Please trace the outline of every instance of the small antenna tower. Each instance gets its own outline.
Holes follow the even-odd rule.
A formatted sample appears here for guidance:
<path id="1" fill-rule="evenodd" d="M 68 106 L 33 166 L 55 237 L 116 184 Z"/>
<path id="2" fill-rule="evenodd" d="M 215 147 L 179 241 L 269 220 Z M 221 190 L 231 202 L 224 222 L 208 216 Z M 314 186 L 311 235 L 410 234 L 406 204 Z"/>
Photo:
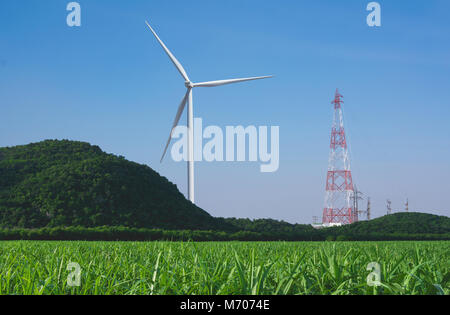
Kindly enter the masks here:
<path id="1" fill-rule="evenodd" d="M 388 199 L 387 202 L 387 213 L 388 215 L 392 214 L 392 204 L 391 200 Z"/>
<path id="2" fill-rule="evenodd" d="M 366 212 L 367 216 L 367 220 L 370 221 L 371 219 L 371 202 L 370 197 L 368 197 L 367 210 Z"/>
<path id="3" fill-rule="evenodd" d="M 355 211 L 355 213 L 357 216 L 362 215 L 366 212 L 361 210 L 359 210 L 359 200 L 363 200 L 363 197 L 360 196 L 364 194 L 363 193 L 357 189 L 356 185 L 354 185 L 354 187 L 353 194 L 351 198 L 353 202 L 353 208 Z"/>
<path id="4" fill-rule="evenodd" d="M 409 212 L 409 199 L 406 199 L 405 207 L 405 211 L 408 212 Z"/>
<path id="5" fill-rule="evenodd" d="M 319 217 L 317 216 L 313 216 L 313 224 L 315 225 L 319 224 Z"/>

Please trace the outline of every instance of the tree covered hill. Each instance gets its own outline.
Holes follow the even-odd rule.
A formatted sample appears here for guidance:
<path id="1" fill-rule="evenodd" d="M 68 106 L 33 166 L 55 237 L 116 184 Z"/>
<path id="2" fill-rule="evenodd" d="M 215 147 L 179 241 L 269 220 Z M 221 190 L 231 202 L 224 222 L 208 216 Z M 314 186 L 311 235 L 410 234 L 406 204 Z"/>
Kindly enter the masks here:
<path id="1" fill-rule="evenodd" d="M 359 235 L 372 234 L 380 234 L 384 235 L 391 234 L 443 234 L 450 233 L 450 218 L 445 216 L 440 216 L 423 213 L 407 213 L 405 212 L 388 215 L 369 221 L 362 221 L 349 225 L 326 229 L 328 233 L 333 234 Z"/>
<path id="2" fill-rule="evenodd" d="M 119 226 L 173 229 L 216 229 L 217 221 L 206 212 L 187 201 L 174 184 L 170 182 L 149 167 L 128 161 L 121 157 L 105 153 L 98 147 L 83 142 L 49 140 L 22 146 L 0 148 L 0 227 L 7 228 L 15 227 L 32 228 L 63 226 L 81 226 L 85 227 L 106 226 Z"/>

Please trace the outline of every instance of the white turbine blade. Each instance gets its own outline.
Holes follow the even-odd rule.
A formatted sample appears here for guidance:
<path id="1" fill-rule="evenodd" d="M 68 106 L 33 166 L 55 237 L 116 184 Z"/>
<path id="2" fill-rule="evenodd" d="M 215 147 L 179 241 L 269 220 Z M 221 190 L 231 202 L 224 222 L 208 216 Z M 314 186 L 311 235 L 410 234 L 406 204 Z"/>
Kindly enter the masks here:
<path id="1" fill-rule="evenodd" d="M 148 27 L 156 38 L 169 57 L 172 61 L 175 66 L 186 81 L 190 81 L 187 74 L 185 70 L 182 66 L 181 64 L 170 51 L 158 36 L 156 33 L 147 21 L 146 22 L 146 23 Z"/>
<path id="2" fill-rule="evenodd" d="M 236 79 L 224 80 L 205 82 L 200 83 L 196 83 L 195 82 L 194 87 L 215 87 L 224 85 L 237 83 L 249 81 L 264 79 L 268 78 L 272 78 L 274 76 L 263 76 L 261 77 L 256 77 L 246 78 Z"/>
<path id="3" fill-rule="evenodd" d="M 177 126 L 180 120 L 182 114 L 186 105 L 187 101 L 190 91 L 190 89 L 189 88 L 181 103 L 179 107 L 175 118 L 173 123 L 169 138 L 166 145 L 162 156 L 160 162 L 162 162 L 165 156 L 170 143 L 173 135 L 174 130 Z"/>

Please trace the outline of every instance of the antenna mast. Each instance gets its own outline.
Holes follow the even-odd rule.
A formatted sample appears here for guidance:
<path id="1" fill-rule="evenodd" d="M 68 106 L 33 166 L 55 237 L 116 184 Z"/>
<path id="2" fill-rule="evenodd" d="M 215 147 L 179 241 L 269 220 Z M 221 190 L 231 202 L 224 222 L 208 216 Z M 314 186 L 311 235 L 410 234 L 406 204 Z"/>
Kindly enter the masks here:
<path id="1" fill-rule="evenodd" d="M 356 185 L 354 185 L 354 189 L 353 194 L 351 198 L 353 201 L 353 206 L 354 212 L 357 216 L 356 221 L 358 220 L 359 216 L 364 214 L 366 212 L 362 210 L 360 212 L 359 207 L 359 200 L 363 200 L 363 197 L 360 196 L 364 194 L 362 192 L 358 190 Z"/>
<path id="2" fill-rule="evenodd" d="M 387 202 L 387 214 L 390 215 L 392 214 L 392 206 L 391 206 L 392 204 L 391 200 L 388 199 Z"/>
<path id="3" fill-rule="evenodd" d="M 370 197 L 368 197 L 367 210 L 366 212 L 367 216 L 367 220 L 370 221 L 371 219 L 371 202 Z"/>
<path id="4" fill-rule="evenodd" d="M 337 89 L 333 102 L 334 106 L 334 115 L 331 136 L 330 153 L 328 171 L 327 175 L 325 203 L 322 222 L 324 226 L 350 224 L 358 221 L 358 214 L 355 209 L 350 200 L 354 191 L 351 172 L 346 138 L 345 133 L 342 109 L 343 97 Z"/>

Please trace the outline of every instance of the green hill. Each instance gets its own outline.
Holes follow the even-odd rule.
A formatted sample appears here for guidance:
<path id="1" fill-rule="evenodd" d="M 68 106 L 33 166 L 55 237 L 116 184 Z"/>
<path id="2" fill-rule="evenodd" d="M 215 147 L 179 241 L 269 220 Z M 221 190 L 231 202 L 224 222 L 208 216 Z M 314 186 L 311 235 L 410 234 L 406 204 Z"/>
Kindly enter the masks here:
<path id="1" fill-rule="evenodd" d="M 363 221 L 352 224 L 339 227 L 328 228 L 317 231 L 322 239 L 335 240 L 434 240 L 440 239 L 445 240 L 450 239 L 450 218 L 443 216 L 421 213 L 397 213 L 368 221 Z"/>
<path id="2" fill-rule="evenodd" d="M 17 227 L 24 228 L 34 228 L 64 226 L 81 226 L 85 227 L 106 226 L 118 226 L 171 229 L 211 229 L 216 227 L 216 220 L 204 211 L 185 199 L 176 186 L 147 166 L 127 161 L 123 158 L 103 152 L 100 148 L 83 142 L 47 140 L 39 143 L 0 149 L 0 227 L 7 228 Z"/>
<path id="3" fill-rule="evenodd" d="M 396 233 L 403 234 L 426 234 L 430 233 L 435 234 L 439 234 L 450 233 L 450 218 L 448 217 L 422 213 L 395 213 L 397 214 L 388 215 L 369 221 L 361 221 L 354 224 L 331 229 L 343 233 L 356 233 L 354 234 L 371 233 L 394 234 Z"/>

